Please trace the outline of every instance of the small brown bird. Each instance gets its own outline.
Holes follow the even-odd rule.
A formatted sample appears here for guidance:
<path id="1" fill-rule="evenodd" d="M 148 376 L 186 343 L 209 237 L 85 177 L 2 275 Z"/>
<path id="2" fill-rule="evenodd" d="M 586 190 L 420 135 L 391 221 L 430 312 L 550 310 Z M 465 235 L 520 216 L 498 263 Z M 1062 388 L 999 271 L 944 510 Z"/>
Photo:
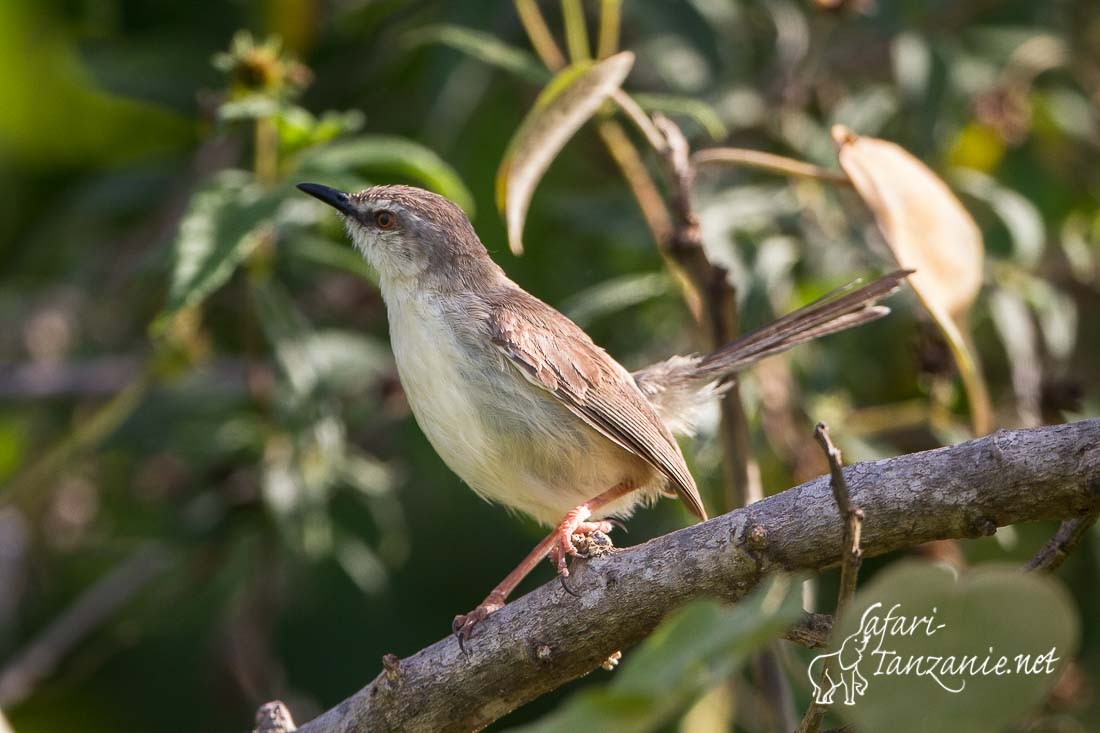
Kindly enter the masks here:
<path id="1" fill-rule="evenodd" d="M 567 317 L 519 287 L 493 262 L 461 208 L 441 196 L 409 186 L 377 186 L 352 195 L 319 184 L 303 183 L 298 188 L 339 210 L 353 242 L 377 272 L 389 316 L 390 336 L 400 378 L 417 422 L 445 463 L 484 499 L 504 504 L 556 528 L 471 613 L 457 616 L 452 629 L 462 643 L 482 619 L 503 605 L 508 594 L 548 554 L 561 576 L 568 576 L 567 557 L 577 554 L 573 535 L 612 531 L 607 517 L 625 517 L 638 505 L 665 495 L 679 496 L 700 521 L 708 516 L 673 433 L 692 434 L 699 409 L 722 393 L 736 371 L 797 344 L 879 318 L 890 311 L 876 302 L 893 292 L 908 272 L 895 272 L 858 289 L 848 287 L 746 335 L 706 356 L 676 356 L 631 374 Z"/>

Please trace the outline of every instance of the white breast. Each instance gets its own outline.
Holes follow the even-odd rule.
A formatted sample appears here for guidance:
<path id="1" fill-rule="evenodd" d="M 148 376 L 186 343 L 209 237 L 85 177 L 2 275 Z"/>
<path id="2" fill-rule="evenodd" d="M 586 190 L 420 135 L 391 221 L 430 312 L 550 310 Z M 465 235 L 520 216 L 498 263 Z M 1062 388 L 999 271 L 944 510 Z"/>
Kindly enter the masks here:
<path id="1" fill-rule="evenodd" d="M 479 490 L 491 483 L 490 466 L 492 449 L 478 413 L 477 405 L 458 369 L 463 357 L 455 335 L 438 308 L 427 298 L 404 298 L 388 304 L 391 341 L 401 381 L 411 408 L 421 428 L 435 449 L 449 466 L 465 481 Z"/>
<path id="2" fill-rule="evenodd" d="M 548 524 L 558 522 L 566 511 L 610 488 L 629 474 L 637 474 L 639 461 L 585 425 L 539 388 L 528 383 L 511 365 L 505 363 L 488 342 L 484 352 L 473 352 L 460 341 L 445 312 L 431 296 L 406 292 L 387 296 L 391 340 L 398 371 L 411 408 L 422 431 L 445 463 L 483 498 L 510 506 Z M 613 511 L 626 512 L 641 495 L 617 503 Z"/>

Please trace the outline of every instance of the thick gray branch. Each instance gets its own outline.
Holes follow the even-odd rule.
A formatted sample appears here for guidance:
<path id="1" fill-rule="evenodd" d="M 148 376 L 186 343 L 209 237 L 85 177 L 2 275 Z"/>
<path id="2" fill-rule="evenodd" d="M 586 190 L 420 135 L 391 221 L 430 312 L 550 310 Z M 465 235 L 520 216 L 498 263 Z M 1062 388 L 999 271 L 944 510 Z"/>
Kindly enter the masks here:
<path id="1" fill-rule="evenodd" d="M 737 600 L 773 571 L 819 571 L 839 561 L 842 531 L 828 477 L 821 477 L 749 506 L 578 567 L 572 582 L 580 597 L 569 596 L 556 580 L 507 605 L 478 627 L 467 658 L 450 637 L 399 661 L 391 657 L 384 671 L 365 688 L 298 730 L 304 733 L 346 733 L 366 731 L 460 731 L 482 727 L 529 701 L 596 668 L 613 652 L 641 641 L 671 608 L 702 595 Z M 935 540 L 989 535 L 1001 526 L 1032 520 L 1059 520 L 1086 515 L 1100 506 L 1100 418 L 1067 425 L 998 433 L 960 445 L 852 466 L 844 470 L 853 502 L 865 511 L 862 540 L 865 555 L 875 555 Z"/>

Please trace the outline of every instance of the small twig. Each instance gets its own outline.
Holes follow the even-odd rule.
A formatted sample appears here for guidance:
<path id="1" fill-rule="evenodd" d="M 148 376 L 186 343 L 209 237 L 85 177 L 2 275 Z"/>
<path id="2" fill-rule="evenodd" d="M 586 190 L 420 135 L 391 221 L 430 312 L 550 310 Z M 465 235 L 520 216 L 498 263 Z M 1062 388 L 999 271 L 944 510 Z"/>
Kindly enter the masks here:
<path id="1" fill-rule="evenodd" d="M 828 614 L 812 613 L 807 613 L 800 621 L 788 629 L 784 634 L 784 639 L 809 648 L 822 648 L 828 645 L 834 622 L 834 617 Z"/>
<path id="2" fill-rule="evenodd" d="M 1077 546 L 1081 543 L 1100 516 L 1100 508 L 1084 516 L 1063 521 L 1055 534 L 1036 554 L 1024 567 L 1028 571 L 1051 572 L 1057 570 Z"/>
<path id="3" fill-rule="evenodd" d="M 840 583 L 834 619 L 840 620 L 854 598 L 862 556 L 861 542 L 863 511 L 852 504 L 846 480 L 844 476 L 841 453 L 832 442 L 826 424 L 819 421 L 814 430 L 814 436 L 826 455 L 830 471 L 830 483 L 835 503 L 843 522 L 843 530 Z M 810 703 L 796 733 L 817 733 L 828 706 L 819 704 L 815 699 Z M 831 674 L 835 674 L 835 659 L 827 656 L 820 676 L 823 682 Z"/>
<path id="4" fill-rule="evenodd" d="M 649 174 L 638 151 L 620 124 L 612 120 L 606 120 L 599 123 L 597 129 L 606 147 L 630 188 L 637 202 L 649 229 L 656 241 L 663 241 L 671 229 L 671 223 L 668 212 L 655 183 Z"/>
<path id="5" fill-rule="evenodd" d="M 825 181 L 830 183 L 851 186 L 851 181 L 844 173 L 830 170 L 808 163 L 766 152 L 753 150 L 733 148 L 712 148 L 698 151 L 691 157 L 692 165 L 699 166 L 720 164 L 744 166 L 795 177 Z"/>
<path id="6" fill-rule="evenodd" d="M 55 363 L 28 363 L 0 366 L 0 400 L 20 401 L 99 397 L 110 397 L 121 391 L 138 378 L 148 359 L 144 355 L 96 357 L 78 361 Z M 245 365 L 238 359 L 216 359 L 198 366 L 188 374 L 187 378 L 198 380 L 203 387 L 230 392 L 238 392 L 245 387 Z"/>
<path id="7" fill-rule="evenodd" d="M 297 728 L 289 711 L 285 704 L 278 700 L 263 704 L 256 713 L 256 726 L 253 733 L 293 733 Z"/>
<path id="8" fill-rule="evenodd" d="M 45 363 L 31 362 L 0 367 L 0 400 L 30 400 L 63 397 L 99 397 L 113 395 L 122 389 L 135 378 L 142 368 L 145 357 L 128 355 L 97 358 L 77 362 Z"/>
<path id="9" fill-rule="evenodd" d="M 830 468 L 831 486 L 838 509 L 844 522 L 843 546 L 844 552 L 835 618 L 840 618 L 854 596 L 860 567 L 862 560 L 861 537 L 864 514 L 860 508 L 852 504 L 842 467 L 842 458 L 840 452 L 830 439 L 827 426 L 823 423 L 818 423 L 814 432 L 815 438 L 825 451 Z"/>

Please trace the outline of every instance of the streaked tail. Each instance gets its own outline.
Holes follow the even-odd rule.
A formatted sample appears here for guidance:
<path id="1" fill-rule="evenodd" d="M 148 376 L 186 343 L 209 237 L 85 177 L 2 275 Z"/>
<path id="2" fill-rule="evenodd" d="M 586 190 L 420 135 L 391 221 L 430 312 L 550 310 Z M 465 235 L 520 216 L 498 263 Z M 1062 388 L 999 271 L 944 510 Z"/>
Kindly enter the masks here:
<path id="1" fill-rule="evenodd" d="M 875 320 L 889 313 L 889 308 L 877 303 L 898 289 L 911 270 L 898 270 L 861 287 L 855 282 L 840 288 L 807 305 L 738 338 L 706 356 L 676 356 L 633 373 L 635 380 L 673 432 L 691 433 L 697 409 L 721 393 L 733 374 L 765 358 L 785 351 L 798 344 Z"/>

